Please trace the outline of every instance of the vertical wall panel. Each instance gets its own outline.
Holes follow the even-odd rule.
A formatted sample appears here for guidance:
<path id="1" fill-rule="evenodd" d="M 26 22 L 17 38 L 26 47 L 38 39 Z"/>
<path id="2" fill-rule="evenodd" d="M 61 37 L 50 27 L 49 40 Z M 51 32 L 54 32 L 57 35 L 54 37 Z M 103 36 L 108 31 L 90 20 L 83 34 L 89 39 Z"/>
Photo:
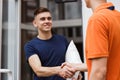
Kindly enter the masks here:
<path id="1" fill-rule="evenodd" d="M 3 9 L 4 10 L 0 11 L 1 12 L 3 13 L 2 18 L 3 18 L 2 21 L 0 21 L 2 24 L 2 38 L 0 40 L 2 40 L 2 54 L 1 52 L 2 56 L 1 54 L 2 57 L 1 64 L 2 62 L 1 66 L 2 68 L 9 69 L 11 72 L 12 70 L 13 80 L 20 80 L 20 75 L 19 77 L 20 69 L 20 20 L 21 22 L 20 17 L 20 13 L 21 15 L 20 8 L 20 0 L 3 0 Z M 2 80 L 7 80 L 6 74 L 5 76 L 3 75 L 1 76 Z M 0 7 L 1 9 L 2 7 L 0 5 Z M 1 31 L 1 27 L 0 25 L 0 29 Z M 0 3 L 1 4 L 1 1 Z"/>
<path id="2" fill-rule="evenodd" d="M 20 16 L 21 12 L 20 11 L 20 0 L 8 0 L 8 69 L 12 70 L 14 78 L 13 76 L 13 80 L 20 80 L 20 76 L 19 78 L 20 72 L 20 53 L 21 55 L 20 50 L 20 21 L 21 23 Z"/>
<path id="3" fill-rule="evenodd" d="M 1 67 L 1 50 L 2 40 L 1 42 L 2 34 L 2 0 L 0 0 L 0 69 Z"/>
<path id="4" fill-rule="evenodd" d="M 16 2 L 15 1 L 16 11 L 15 9 L 16 13 L 16 29 L 17 27 L 16 31 L 17 29 L 16 34 L 16 46 L 17 44 L 16 49 L 16 53 L 14 53 L 15 55 L 15 60 L 14 61 L 16 65 L 16 71 L 15 69 L 16 76 L 17 76 L 15 80 L 21 80 L 21 75 L 20 77 L 21 71 L 21 44 L 20 46 L 21 42 L 21 26 L 20 28 L 21 20 L 21 0 L 15 0 Z"/>

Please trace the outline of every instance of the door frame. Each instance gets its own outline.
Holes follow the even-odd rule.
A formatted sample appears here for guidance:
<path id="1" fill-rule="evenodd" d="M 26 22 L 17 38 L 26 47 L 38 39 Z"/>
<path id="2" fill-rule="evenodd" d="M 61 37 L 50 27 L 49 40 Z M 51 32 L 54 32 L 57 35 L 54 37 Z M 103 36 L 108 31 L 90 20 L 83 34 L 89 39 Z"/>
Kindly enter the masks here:
<path id="1" fill-rule="evenodd" d="M 0 0 L 0 69 L 1 67 L 1 51 L 2 39 L 1 41 L 2 37 L 2 0 Z"/>

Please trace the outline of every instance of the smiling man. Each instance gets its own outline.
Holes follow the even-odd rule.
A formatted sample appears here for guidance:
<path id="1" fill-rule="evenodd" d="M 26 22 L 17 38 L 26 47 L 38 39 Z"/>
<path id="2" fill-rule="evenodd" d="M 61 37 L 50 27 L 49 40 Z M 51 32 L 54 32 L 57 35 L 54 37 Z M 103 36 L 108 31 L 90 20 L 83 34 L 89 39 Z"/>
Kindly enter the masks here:
<path id="1" fill-rule="evenodd" d="M 67 68 L 61 69 L 60 66 L 65 60 L 65 55 L 68 44 L 68 43 L 65 37 L 62 36 L 57 34 L 53 34 L 51 30 L 52 28 L 52 17 L 50 11 L 46 8 L 41 7 L 37 9 L 36 10 L 34 13 L 34 18 L 33 23 L 34 27 L 36 27 L 38 31 L 38 35 L 30 41 L 26 43 L 24 48 L 25 50 L 26 55 L 26 59 L 28 62 L 34 73 L 34 80 L 65 80 L 64 77 L 59 77 L 65 75 L 63 73 L 67 72 L 67 75 L 68 77 L 74 74 L 75 73 L 71 71 L 70 73 L 69 68 Z"/>

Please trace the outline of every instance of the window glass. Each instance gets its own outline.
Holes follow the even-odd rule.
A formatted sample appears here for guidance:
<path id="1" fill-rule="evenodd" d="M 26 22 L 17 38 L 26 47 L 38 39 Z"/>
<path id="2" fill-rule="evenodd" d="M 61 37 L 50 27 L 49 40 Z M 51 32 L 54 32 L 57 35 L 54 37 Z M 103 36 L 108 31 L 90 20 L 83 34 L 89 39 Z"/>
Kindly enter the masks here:
<path id="1" fill-rule="evenodd" d="M 59 4 L 55 3 L 54 0 L 48 0 L 48 7 L 50 10 L 51 11 L 52 11 L 53 20 L 59 20 L 63 19 L 61 20 L 68 19 L 80 19 L 82 15 L 81 12 L 82 14 L 81 9 L 82 11 L 81 7 L 82 9 L 81 5 L 82 6 L 81 4 L 81 0 L 79 0 L 76 2 L 61 3 Z"/>
<path id="2" fill-rule="evenodd" d="M 78 1 L 78 2 L 65 3 L 65 19 L 80 19 L 81 17 L 81 2 Z"/>

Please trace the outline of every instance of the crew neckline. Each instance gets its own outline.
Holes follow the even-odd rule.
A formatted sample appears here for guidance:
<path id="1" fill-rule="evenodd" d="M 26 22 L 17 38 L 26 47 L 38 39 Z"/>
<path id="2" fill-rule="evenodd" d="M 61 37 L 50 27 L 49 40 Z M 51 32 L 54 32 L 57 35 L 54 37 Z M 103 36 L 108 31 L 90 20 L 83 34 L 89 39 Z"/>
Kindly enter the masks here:
<path id="1" fill-rule="evenodd" d="M 42 41 L 48 41 L 52 39 L 54 35 L 52 35 L 52 37 L 48 39 L 40 39 L 38 35 L 36 38 Z"/>

